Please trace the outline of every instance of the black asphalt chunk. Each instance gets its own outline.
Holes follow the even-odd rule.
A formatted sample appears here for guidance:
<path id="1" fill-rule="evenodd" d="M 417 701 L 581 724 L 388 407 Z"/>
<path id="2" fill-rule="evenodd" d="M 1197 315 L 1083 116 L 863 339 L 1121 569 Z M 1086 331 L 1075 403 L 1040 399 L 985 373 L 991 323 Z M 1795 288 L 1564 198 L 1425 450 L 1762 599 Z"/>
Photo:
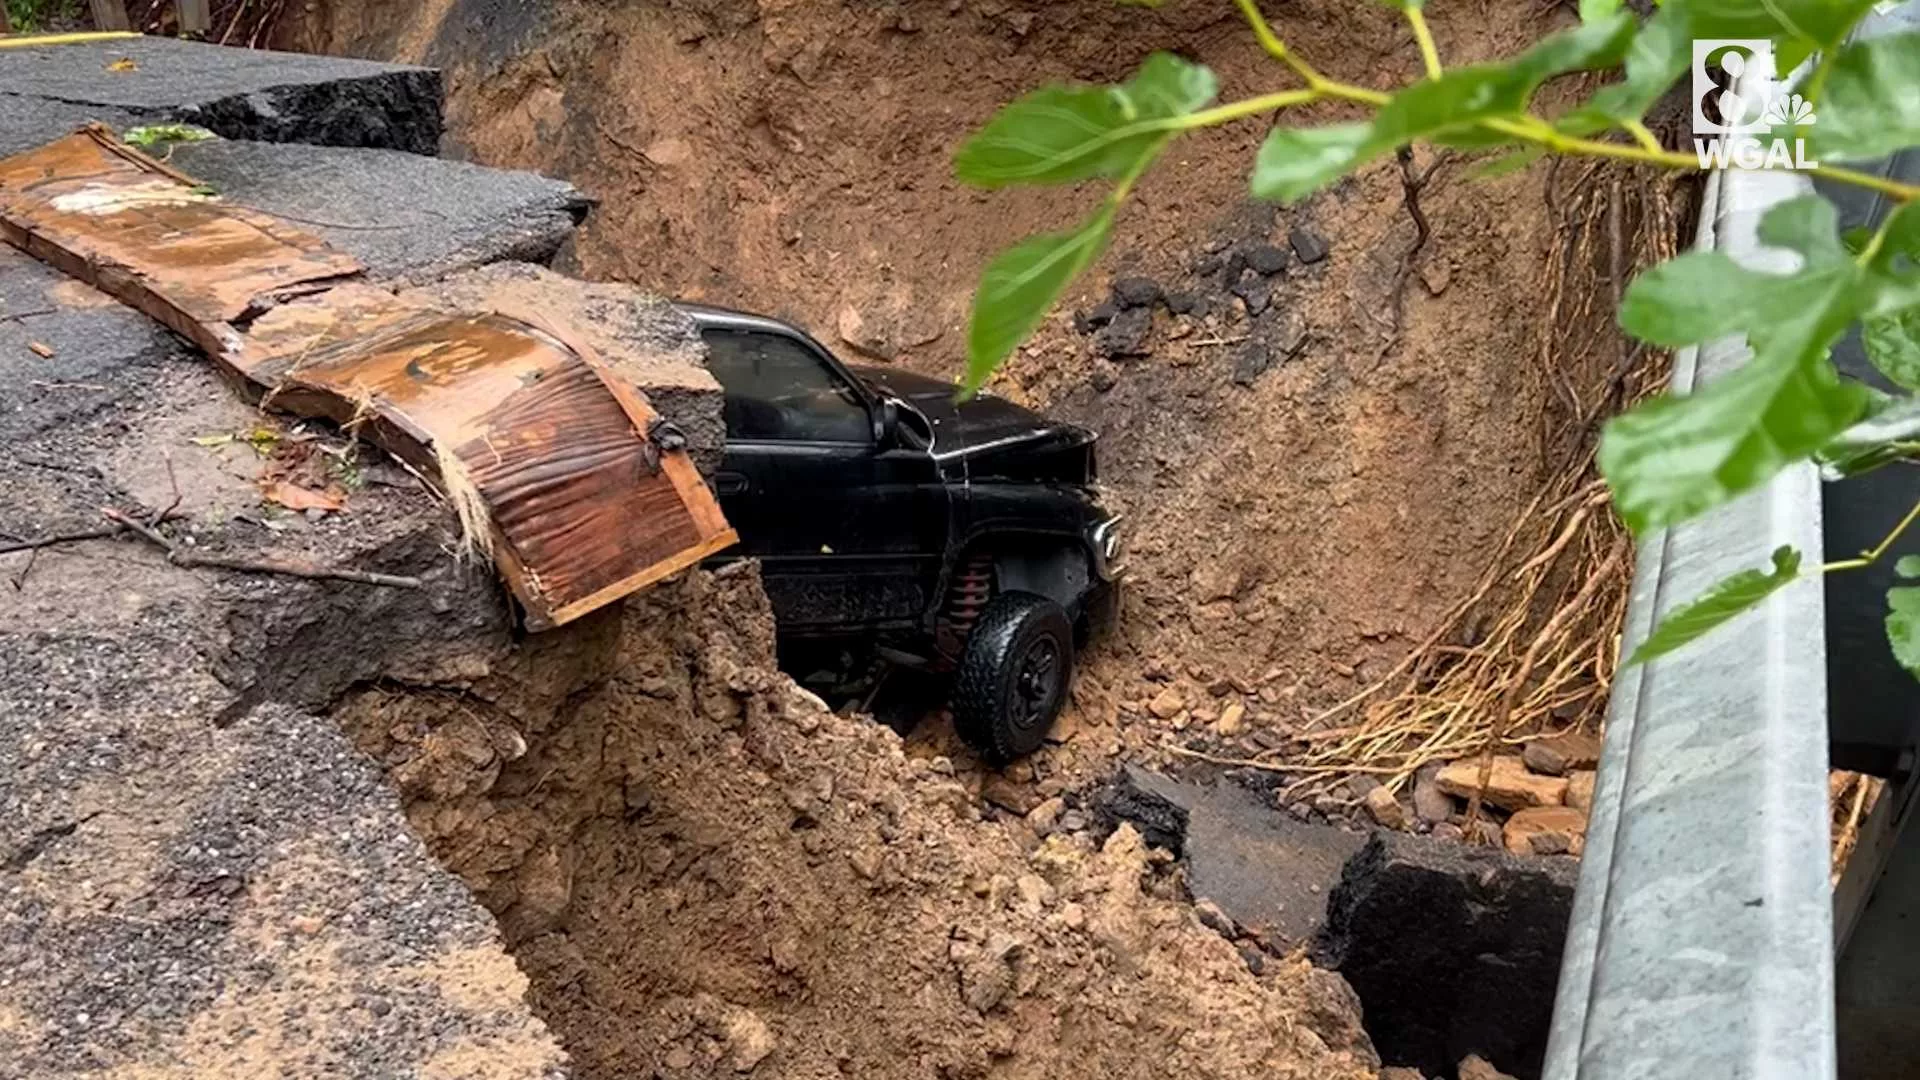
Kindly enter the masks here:
<path id="1" fill-rule="evenodd" d="M 1327 903 L 1327 922 L 1313 951 L 1314 962 L 1343 974 L 1363 1001 L 1367 1028 L 1384 1061 L 1443 1076 L 1466 1054 L 1479 1053 L 1504 1072 L 1529 1079 L 1540 1075 L 1578 867 L 1571 857 L 1529 858 L 1416 836 L 1377 835 L 1345 868 Z"/>
<path id="2" fill-rule="evenodd" d="M 1159 283 L 1150 278 L 1139 276 L 1129 276 L 1115 279 L 1111 287 L 1113 302 L 1122 309 L 1150 307 L 1162 298 L 1162 289 Z"/>
<path id="3" fill-rule="evenodd" d="M 1296 226 L 1290 230 L 1289 242 L 1295 254 L 1303 263 L 1310 264 L 1316 263 L 1326 258 L 1329 252 L 1329 247 L 1326 239 L 1313 230 L 1304 226 Z"/>
<path id="4" fill-rule="evenodd" d="M 144 37 L 73 44 L 0 50 L 0 99 L 13 98 L 66 106 L 108 124 L 192 122 L 230 138 L 392 148 L 423 154 L 435 153 L 440 142 L 442 91 L 439 73 L 432 69 L 359 60 L 213 46 L 170 38 Z M 42 121 L 42 131 L 58 132 L 56 126 Z"/>

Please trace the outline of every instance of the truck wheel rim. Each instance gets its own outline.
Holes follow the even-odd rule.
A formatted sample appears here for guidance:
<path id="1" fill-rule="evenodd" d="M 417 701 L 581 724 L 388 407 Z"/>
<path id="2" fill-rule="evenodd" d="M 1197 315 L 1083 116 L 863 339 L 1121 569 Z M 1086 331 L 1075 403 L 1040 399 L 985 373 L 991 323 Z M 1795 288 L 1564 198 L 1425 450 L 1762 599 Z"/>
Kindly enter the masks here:
<path id="1" fill-rule="evenodd" d="M 1059 645 L 1050 636 L 1037 639 L 1027 651 L 1020 668 L 1016 683 L 1018 702 L 1017 719 L 1021 727 L 1028 728 L 1047 722 L 1058 690 L 1059 674 L 1061 669 Z"/>

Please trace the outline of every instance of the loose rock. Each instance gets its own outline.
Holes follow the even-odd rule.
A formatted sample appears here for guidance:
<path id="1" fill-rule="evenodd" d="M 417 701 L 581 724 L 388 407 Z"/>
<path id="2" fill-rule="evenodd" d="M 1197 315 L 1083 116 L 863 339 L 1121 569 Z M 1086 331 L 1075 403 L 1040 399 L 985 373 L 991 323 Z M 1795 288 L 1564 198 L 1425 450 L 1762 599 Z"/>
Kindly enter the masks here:
<path id="1" fill-rule="evenodd" d="M 1407 821 L 1404 809 L 1386 786 L 1377 786 L 1368 792 L 1364 799 L 1364 804 L 1376 823 L 1385 828 L 1398 831 L 1406 828 Z"/>
<path id="2" fill-rule="evenodd" d="M 1186 809 L 1148 788 L 1136 778 L 1135 770 L 1125 766 L 1110 783 L 1092 793 L 1089 807 L 1099 824 L 1098 838 L 1108 841 L 1128 826 L 1147 847 L 1163 849 L 1176 857 L 1184 854 L 1189 817 Z M 1067 824 L 1063 815 L 1062 828 Z"/>
<path id="3" fill-rule="evenodd" d="M 1451 816 L 1455 809 L 1453 801 L 1437 784 L 1437 775 L 1441 767 L 1437 762 L 1423 767 L 1416 773 L 1412 799 L 1415 816 L 1420 820 L 1432 824 L 1444 822 Z"/>
<path id="4" fill-rule="evenodd" d="M 1459 1080 L 1515 1080 L 1514 1077 L 1500 1071 L 1477 1054 L 1470 1054 L 1460 1062 L 1457 1072 Z"/>
<path id="5" fill-rule="evenodd" d="M 1036 808 L 1043 800 L 1037 791 L 1030 785 L 1018 783 L 1003 775 L 993 774 L 985 778 L 981 787 L 982 799 L 996 806 L 1024 817 Z"/>
<path id="6" fill-rule="evenodd" d="M 1246 712 L 1245 705 L 1237 700 L 1227 705 L 1216 724 L 1216 732 L 1223 737 L 1235 737 L 1245 730 L 1244 720 Z"/>
<path id="7" fill-rule="evenodd" d="M 1308 264 L 1316 263 L 1326 258 L 1329 252 L 1328 242 L 1316 232 L 1303 226 L 1296 226 L 1290 230 L 1289 237 L 1290 246 L 1302 262 Z"/>
<path id="8" fill-rule="evenodd" d="M 1245 254 L 1246 266 L 1264 276 L 1271 276 L 1284 270 L 1289 262 L 1289 255 L 1286 250 L 1271 244 L 1261 244 L 1247 250 Z"/>
<path id="9" fill-rule="evenodd" d="M 1026 821 L 1038 836 L 1044 838 L 1055 830 L 1065 809 L 1065 802 L 1061 797 L 1055 796 L 1039 803 L 1027 814 Z"/>
<path id="10" fill-rule="evenodd" d="M 842 307 L 838 313 L 837 328 L 843 342 L 857 351 L 875 359 L 890 360 L 898 353 L 885 334 L 881 332 L 873 321 L 867 318 L 855 307 L 849 304 Z"/>
<path id="11" fill-rule="evenodd" d="M 1528 771 L 1520 757 L 1512 755 L 1494 756 L 1483 801 L 1503 809 L 1518 810 L 1533 806 L 1557 806 L 1563 803 L 1567 785 L 1565 778 L 1538 776 Z M 1469 800 L 1479 788 L 1481 763 L 1478 759 L 1468 759 L 1447 765 L 1437 774 L 1436 781 L 1441 790 L 1451 795 Z"/>
<path id="12" fill-rule="evenodd" d="M 1218 905 L 1211 900 L 1202 898 L 1194 904 L 1194 912 L 1199 922 L 1228 940 L 1236 938 L 1239 934 L 1239 928 L 1232 918 L 1224 913 Z"/>
<path id="13" fill-rule="evenodd" d="M 1146 306 L 1121 311 L 1096 333 L 1095 348 L 1101 355 L 1111 358 L 1146 355 L 1149 350 L 1146 343 L 1152 327 L 1152 310 Z"/>
<path id="14" fill-rule="evenodd" d="M 1258 316 L 1270 306 L 1272 294 L 1272 284 L 1250 267 L 1242 271 L 1238 280 L 1233 284 L 1231 291 L 1242 300 L 1250 317 Z"/>
<path id="15" fill-rule="evenodd" d="M 757 1014 L 745 1009 L 731 1010 L 725 1021 L 724 1042 L 729 1063 L 736 1072 L 750 1072 L 771 1053 L 775 1045 L 774 1036 L 766 1024 Z"/>
<path id="16" fill-rule="evenodd" d="M 1571 732 L 1560 735 L 1531 741 L 1524 746 L 1522 759 L 1530 769 L 1546 775 L 1561 776 L 1573 770 L 1592 769 L 1598 764 L 1601 751 L 1601 741 L 1598 736 L 1583 732 Z"/>
<path id="17" fill-rule="evenodd" d="M 1157 718 L 1164 720 L 1170 719 L 1186 708 L 1185 698 L 1177 686 L 1168 685 L 1148 703 L 1148 711 Z"/>
<path id="18" fill-rule="evenodd" d="M 1265 322 L 1267 326 L 1265 336 L 1277 354 L 1284 358 L 1292 357 L 1304 347 L 1307 337 L 1307 327 L 1304 318 L 1296 311 L 1289 310 L 1282 312 L 1277 310 Z"/>
<path id="19" fill-rule="evenodd" d="M 1503 834 L 1505 849 L 1515 854 L 1541 854 L 1578 853 L 1583 846 L 1587 821 L 1585 813 L 1563 806 L 1540 806 L 1517 811 L 1507 822 Z"/>
<path id="20" fill-rule="evenodd" d="M 1568 778 L 1569 783 L 1565 800 L 1567 806 L 1590 815 L 1597 774 L 1592 770 L 1580 770 L 1570 774 Z"/>
<path id="21" fill-rule="evenodd" d="M 1108 325 L 1118 313 L 1118 307 L 1110 302 L 1101 302 L 1086 312 L 1076 316 L 1076 322 L 1081 333 L 1089 333 L 1094 330 Z"/>
<path id="22" fill-rule="evenodd" d="M 1266 343 L 1262 341 L 1252 341 L 1237 356 L 1234 362 L 1231 380 L 1237 385 L 1250 388 L 1260 376 L 1272 365 L 1272 355 Z"/>
<path id="23" fill-rule="evenodd" d="M 1164 292 L 1158 282 L 1142 276 L 1129 276 L 1116 279 L 1111 286 L 1113 301 L 1120 309 L 1147 308 L 1160 301 Z"/>

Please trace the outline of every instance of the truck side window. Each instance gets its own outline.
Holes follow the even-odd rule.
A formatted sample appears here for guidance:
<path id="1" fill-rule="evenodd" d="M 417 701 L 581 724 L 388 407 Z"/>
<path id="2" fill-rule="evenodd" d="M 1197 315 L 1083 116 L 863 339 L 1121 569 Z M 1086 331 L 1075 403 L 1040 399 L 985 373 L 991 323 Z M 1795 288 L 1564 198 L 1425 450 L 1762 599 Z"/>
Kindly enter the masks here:
<path id="1" fill-rule="evenodd" d="M 771 440 L 867 443 L 872 437 L 870 414 L 851 386 L 802 343 L 780 335 L 715 329 L 702 332 L 709 351 L 709 369 L 724 389 L 724 420 L 729 438 Z"/>

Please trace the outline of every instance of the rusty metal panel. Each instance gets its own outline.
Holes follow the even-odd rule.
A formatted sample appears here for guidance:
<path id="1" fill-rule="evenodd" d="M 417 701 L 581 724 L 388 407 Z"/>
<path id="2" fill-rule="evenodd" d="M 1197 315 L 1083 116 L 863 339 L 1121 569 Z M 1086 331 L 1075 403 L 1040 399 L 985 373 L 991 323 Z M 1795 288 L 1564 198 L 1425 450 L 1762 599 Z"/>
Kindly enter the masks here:
<path id="1" fill-rule="evenodd" d="M 270 407 L 347 426 L 441 481 L 471 541 L 490 554 L 536 629 L 559 625 L 649 584 L 736 542 L 715 501 L 684 451 L 662 451 L 649 436 L 657 416 L 637 389 L 607 368 L 578 335 L 533 313 L 480 310 L 452 313 L 423 309 L 361 279 L 359 263 L 298 228 L 260 212 L 227 204 L 185 176 L 121 144 L 109 131 L 96 126 L 0 163 L 0 233 L 7 241 L 133 305 L 189 337 Z"/>

